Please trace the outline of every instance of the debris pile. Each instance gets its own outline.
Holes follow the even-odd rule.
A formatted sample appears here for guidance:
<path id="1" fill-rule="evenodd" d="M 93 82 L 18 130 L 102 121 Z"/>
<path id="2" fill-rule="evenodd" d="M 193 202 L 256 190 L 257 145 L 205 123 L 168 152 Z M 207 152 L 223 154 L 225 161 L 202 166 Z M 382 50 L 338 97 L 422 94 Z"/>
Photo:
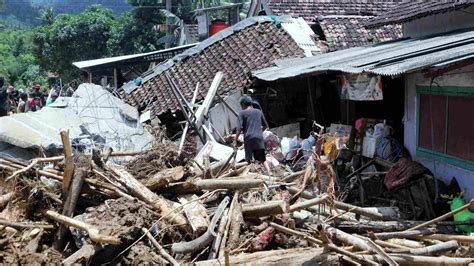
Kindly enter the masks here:
<path id="1" fill-rule="evenodd" d="M 456 232 L 462 224 L 462 230 L 471 229 L 472 218 L 468 209 L 474 205 L 473 201 L 467 204 L 453 200 L 452 211 L 428 221 L 403 220 L 398 208 L 392 206 L 362 207 L 343 202 L 336 187 L 337 177 L 332 165 L 321 155 L 325 135 L 316 135 L 306 162 L 300 171 L 293 172 L 289 167 L 279 165 L 271 176 L 264 174 L 262 167 L 225 159 L 216 167 L 209 164 L 209 154 L 203 156 L 201 165 L 188 153 L 179 154 L 177 145 L 165 139 L 157 140 L 152 150 L 134 153 L 123 153 L 110 150 L 102 154 L 96 150 L 89 154 L 73 154 L 66 131 L 61 131 L 64 148 L 63 155 L 36 159 L 26 162 L 4 157 L 0 157 L 0 206 L 2 210 L 0 214 L 0 263 L 119 263 L 134 264 L 145 263 L 172 264 L 193 263 L 197 265 L 329 263 L 338 264 L 437 264 L 456 265 L 473 263 L 471 247 L 474 237 Z M 122 165 L 111 163 L 109 157 L 134 155 L 135 159 Z M 468 215 L 467 219 L 459 219 L 459 214 Z M 399 165 L 394 171 L 401 172 Z"/>

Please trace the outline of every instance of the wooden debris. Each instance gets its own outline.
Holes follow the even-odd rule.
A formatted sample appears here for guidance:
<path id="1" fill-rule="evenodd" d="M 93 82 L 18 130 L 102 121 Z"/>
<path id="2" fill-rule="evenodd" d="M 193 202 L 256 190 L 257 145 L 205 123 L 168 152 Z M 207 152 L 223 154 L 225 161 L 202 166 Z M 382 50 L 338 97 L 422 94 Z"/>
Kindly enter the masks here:
<path id="1" fill-rule="evenodd" d="M 270 201 L 262 204 L 256 205 L 257 204 L 246 205 L 242 206 L 242 214 L 246 217 L 261 217 L 268 216 L 285 213 L 288 212 L 289 208 L 288 203 L 282 200 L 278 200 L 274 201 Z"/>
<path id="2" fill-rule="evenodd" d="M 174 224 L 182 227 L 187 225 L 187 222 L 185 218 L 182 214 L 176 213 L 173 210 L 170 204 L 162 197 L 154 193 L 137 180 L 121 166 L 112 164 L 108 167 L 114 174 L 114 178 L 131 192 L 135 196 L 146 203 L 150 204 L 154 208 L 167 220 L 168 220 Z"/>
<path id="3" fill-rule="evenodd" d="M 233 209 L 232 207 L 229 214 L 230 220 L 230 225 L 227 244 L 227 248 L 230 250 L 236 249 L 239 243 L 241 228 L 244 222 L 242 211 L 242 207 L 240 203 L 238 201 L 238 194 L 237 192 L 235 197 L 234 195 L 234 203 Z"/>
<path id="4" fill-rule="evenodd" d="M 72 178 L 67 186 L 63 186 L 63 188 L 67 187 L 69 189 L 66 194 L 66 199 L 63 206 L 62 215 L 69 217 L 73 217 L 76 207 L 76 205 L 80 195 L 84 181 L 91 167 L 90 159 L 84 156 L 78 156 L 75 162 L 76 166 L 73 166 L 73 173 Z M 65 241 L 64 240 L 66 234 L 68 230 L 64 225 L 60 225 L 59 232 L 55 241 L 54 246 L 59 252 L 63 249 Z"/>
<path id="5" fill-rule="evenodd" d="M 65 194 L 68 193 L 69 189 L 69 184 L 70 184 L 74 169 L 74 161 L 71 143 L 69 137 L 69 131 L 65 129 L 60 130 L 60 134 L 63 145 L 65 161 L 64 171 L 63 178 L 63 191 Z"/>
<path id="6" fill-rule="evenodd" d="M 264 181 L 259 179 L 248 178 L 244 179 L 233 178 L 229 178 L 225 179 L 224 178 L 220 179 L 202 179 L 191 182 L 185 182 L 177 184 L 168 188 L 172 192 L 179 194 L 185 194 L 201 192 L 204 190 L 229 189 L 230 190 L 250 190 L 248 189 L 263 187 Z"/>
<path id="7" fill-rule="evenodd" d="M 88 224 L 60 214 L 51 210 L 45 211 L 45 216 L 63 225 L 75 227 L 84 230 L 88 233 L 90 239 L 95 242 L 100 243 L 116 245 L 120 245 L 120 239 L 114 236 L 102 235 L 99 232 L 99 230 Z"/>
<path id="8" fill-rule="evenodd" d="M 227 196 L 219 205 L 212 219 L 207 231 L 199 237 L 193 240 L 188 242 L 184 242 L 174 243 L 171 248 L 174 253 L 188 253 L 203 249 L 205 247 L 217 236 L 215 230 L 216 227 L 219 220 L 222 216 L 230 200 Z"/>
<path id="9" fill-rule="evenodd" d="M 192 230 L 195 235 L 199 235 L 206 231 L 210 223 L 208 215 L 204 206 L 200 202 L 196 194 L 191 196 L 178 198 L 180 202 L 183 206 L 184 212 L 187 219 L 188 220 Z"/>
<path id="10" fill-rule="evenodd" d="M 429 246 L 410 250 L 410 253 L 414 255 L 432 255 L 456 249 L 459 247 L 458 242 L 455 240 L 449 240 L 451 241 L 444 242 Z"/>
<path id="11" fill-rule="evenodd" d="M 142 228 L 142 230 L 146 235 L 147 237 L 153 244 L 158 250 L 161 255 L 170 263 L 175 266 L 180 265 L 171 255 L 167 252 L 166 251 L 156 240 L 146 228 Z"/>
<path id="12" fill-rule="evenodd" d="M 173 182 L 179 181 L 184 175 L 184 168 L 181 166 L 177 166 L 179 167 L 169 168 L 165 169 L 157 173 L 151 177 L 145 180 L 140 181 L 147 187 L 147 188 L 154 192 L 155 192 Z"/>
<path id="13" fill-rule="evenodd" d="M 0 210 L 4 208 L 12 199 L 14 195 L 14 192 L 11 192 L 4 194 L 0 196 Z"/>

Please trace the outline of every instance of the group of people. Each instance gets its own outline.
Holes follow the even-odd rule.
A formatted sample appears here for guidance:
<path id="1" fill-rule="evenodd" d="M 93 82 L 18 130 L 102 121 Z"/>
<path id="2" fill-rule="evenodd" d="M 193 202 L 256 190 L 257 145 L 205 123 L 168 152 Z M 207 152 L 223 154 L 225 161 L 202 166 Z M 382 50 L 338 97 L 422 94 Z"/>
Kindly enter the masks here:
<path id="1" fill-rule="evenodd" d="M 57 93 L 51 93 L 51 96 L 46 89 L 42 90 L 42 84 L 39 82 L 34 83 L 31 89 L 27 92 L 22 89 L 17 90 L 12 84 L 5 86 L 5 82 L 4 78 L 0 76 L 0 117 L 8 115 L 14 113 L 18 113 L 33 112 L 41 110 L 43 107 L 48 105 L 55 101 L 58 96 Z"/>

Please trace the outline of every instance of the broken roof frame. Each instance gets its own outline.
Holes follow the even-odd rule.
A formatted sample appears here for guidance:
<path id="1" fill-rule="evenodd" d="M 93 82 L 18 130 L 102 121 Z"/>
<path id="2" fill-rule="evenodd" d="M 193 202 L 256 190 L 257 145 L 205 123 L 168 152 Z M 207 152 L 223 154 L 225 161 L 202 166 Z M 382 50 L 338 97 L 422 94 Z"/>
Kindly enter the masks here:
<path id="1" fill-rule="evenodd" d="M 317 75 L 321 73 L 334 72 L 355 73 L 366 73 L 385 76 L 398 76 L 403 74 L 417 71 L 431 67 L 441 67 L 469 59 L 474 58 L 474 29 L 460 31 L 456 31 L 428 37 L 415 39 L 407 38 L 395 41 L 391 41 L 373 45 L 364 46 L 323 54 L 308 58 L 279 60 L 274 62 L 275 66 L 259 70 L 253 71 L 252 75 L 258 79 L 264 81 L 272 81 L 304 75 Z"/>

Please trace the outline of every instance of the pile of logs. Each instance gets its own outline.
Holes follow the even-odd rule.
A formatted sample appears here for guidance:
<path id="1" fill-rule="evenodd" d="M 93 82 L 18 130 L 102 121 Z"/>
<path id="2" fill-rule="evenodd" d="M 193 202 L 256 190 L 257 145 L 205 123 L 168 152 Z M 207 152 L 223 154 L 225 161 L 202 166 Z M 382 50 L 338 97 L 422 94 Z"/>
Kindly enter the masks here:
<path id="1" fill-rule="evenodd" d="M 12 262 L 5 259 L 9 252 L 18 257 L 48 252 L 52 247 L 61 254 L 54 263 L 134 263 L 129 259 L 135 245 L 147 245 L 152 255 L 149 262 L 178 265 L 185 263 L 194 263 L 198 265 L 262 264 L 284 264 L 294 265 L 308 263 L 412 265 L 416 264 L 457 265 L 474 263 L 474 258 L 468 257 L 474 237 L 455 233 L 453 228 L 461 223 L 451 221 L 455 214 L 474 205 L 473 201 L 458 209 L 429 221 L 402 221 L 393 208 L 365 208 L 337 201 L 331 191 L 310 190 L 312 182 L 317 182 L 305 171 L 278 176 L 267 176 L 257 172 L 245 164 L 236 164 L 225 171 L 220 168 L 218 177 L 206 179 L 205 171 L 192 172 L 187 165 L 171 165 L 145 178 L 138 179 L 124 166 L 110 162 L 109 158 L 115 156 L 139 156 L 145 152 L 127 153 L 110 151 L 103 155 L 96 151 L 91 154 L 74 154 L 66 131 L 61 131 L 64 147 L 63 156 L 34 159 L 28 162 L 0 157 L 0 175 L 4 188 L 0 197 L 0 226 L 4 230 L 0 235 L 0 263 Z M 123 210 L 110 210 L 128 203 L 140 206 L 129 213 Z M 60 187 L 44 185 L 52 180 Z M 13 210 L 19 212 L 31 208 L 20 215 L 12 215 Z M 18 243 L 31 236 L 25 245 Z"/>

